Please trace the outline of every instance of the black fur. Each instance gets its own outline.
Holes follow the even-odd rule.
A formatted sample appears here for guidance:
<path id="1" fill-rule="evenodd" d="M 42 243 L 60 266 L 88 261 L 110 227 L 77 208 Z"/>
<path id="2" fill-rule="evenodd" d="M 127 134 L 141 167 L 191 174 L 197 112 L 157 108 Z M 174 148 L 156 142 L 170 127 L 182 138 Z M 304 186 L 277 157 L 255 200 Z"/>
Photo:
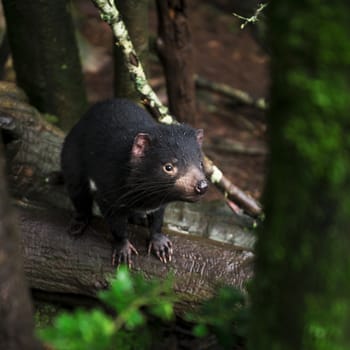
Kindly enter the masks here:
<path id="1" fill-rule="evenodd" d="M 130 253 L 134 249 L 127 239 L 126 223 L 128 217 L 134 212 L 147 211 L 149 219 L 151 238 L 159 237 L 163 221 L 164 207 L 169 202 L 178 200 L 195 201 L 206 191 L 207 184 L 202 170 L 202 155 L 198 137 L 199 131 L 184 125 L 162 125 L 155 122 L 144 109 L 125 99 L 114 99 L 95 104 L 69 133 L 65 140 L 62 152 L 61 162 L 64 181 L 77 213 L 76 218 L 71 228 L 71 233 L 82 233 L 91 218 L 93 199 L 97 202 L 102 214 L 109 226 L 118 246 L 116 253 L 120 262 L 124 260 L 130 264 Z M 162 242 L 156 253 L 163 261 L 171 258 L 171 243 L 162 238 Z M 183 188 L 175 184 L 177 179 L 187 174 L 190 168 L 193 172 L 194 184 L 193 188 Z M 176 174 L 170 174 L 163 169 L 166 164 L 174 165 L 177 169 Z M 96 192 L 91 189 L 91 179 L 96 188 Z"/>

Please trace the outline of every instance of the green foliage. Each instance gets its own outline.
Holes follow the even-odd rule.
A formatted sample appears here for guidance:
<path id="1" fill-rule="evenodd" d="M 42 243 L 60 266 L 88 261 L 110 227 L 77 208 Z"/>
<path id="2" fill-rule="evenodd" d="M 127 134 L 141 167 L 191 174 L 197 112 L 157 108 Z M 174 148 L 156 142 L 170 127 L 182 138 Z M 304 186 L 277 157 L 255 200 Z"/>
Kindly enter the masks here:
<path id="1" fill-rule="evenodd" d="M 55 320 L 53 327 L 52 327 L 39 331 L 39 334 L 42 340 L 53 345 L 55 349 L 77 350 L 84 349 L 88 350 L 99 349 L 109 349 L 112 343 L 113 337 L 115 334 L 115 328 L 113 319 L 99 310 L 94 310 L 90 312 L 79 310 L 73 314 L 63 313 Z"/>
<path id="2" fill-rule="evenodd" d="M 166 281 L 157 280 L 147 281 L 139 274 L 132 279 L 130 273 L 125 267 L 120 267 L 115 277 L 110 283 L 110 289 L 99 294 L 99 298 L 116 311 L 116 316 L 112 317 L 97 309 L 90 311 L 79 310 L 72 314 L 64 313 L 58 316 L 51 327 L 38 331 L 40 338 L 58 350 L 121 349 L 149 349 L 150 339 L 146 326 L 147 320 L 146 314 L 151 314 L 163 320 L 170 320 L 173 316 L 173 305 L 175 298 L 172 289 L 172 281 L 169 277 Z M 137 336 L 134 335 L 137 329 Z"/>
<path id="3" fill-rule="evenodd" d="M 152 348 L 152 331 L 148 320 L 149 314 L 163 321 L 171 320 L 174 315 L 173 306 L 175 298 L 172 288 L 173 283 L 171 278 L 161 281 L 157 279 L 147 281 L 140 275 L 131 275 L 128 269 L 120 267 L 115 276 L 110 282 L 110 288 L 99 293 L 99 298 L 116 312 L 115 316 L 108 315 L 99 309 L 95 309 L 91 311 L 79 310 L 73 313 L 61 313 L 54 321 L 52 326 L 38 330 L 39 337 L 56 350 L 131 350 L 135 349 L 140 350 Z M 187 316 L 188 320 L 197 323 L 192 333 L 199 338 L 214 332 L 223 348 L 231 348 L 239 338 L 246 335 L 248 316 L 245 297 L 238 291 L 230 287 L 223 287 L 218 290 L 217 296 L 203 304 L 197 315 L 191 314 Z"/>
<path id="4" fill-rule="evenodd" d="M 249 311 L 247 305 L 245 296 L 237 289 L 230 287 L 223 287 L 218 290 L 217 295 L 213 298 L 204 303 L 197 314 L 188 314 L 188 320 L 197 322 L 197 324 L 193 330 L 194 335 L 198 337 L 203 337 L 212 332 L 216 335 L 220 345 L 227 349 L 231 349 L 236 344 L 240 337 L 246 337 L 249 319 Z"/>
<path id="5" fill-rule="evenodd" d="M 110 289 L 99 294 L 100 299 L 112 307 L 117 311 L 119 320 L 118 325 L 125 325 L 129 330 L 145 323 L 145 319 L 140 309 L 146 307 L 148 312 L 164 320 L 170 320 L 173 316 L 173 303 L 175 299 L 172 289 L 172 279 L 170 278 L 163 281 L 156 279 L 149 281 L 145 280 L 142 275 L 136 275 L 132 279 L 128 270 L 121 267 L 118 272 L 116 278 L 112 280 Z"/>

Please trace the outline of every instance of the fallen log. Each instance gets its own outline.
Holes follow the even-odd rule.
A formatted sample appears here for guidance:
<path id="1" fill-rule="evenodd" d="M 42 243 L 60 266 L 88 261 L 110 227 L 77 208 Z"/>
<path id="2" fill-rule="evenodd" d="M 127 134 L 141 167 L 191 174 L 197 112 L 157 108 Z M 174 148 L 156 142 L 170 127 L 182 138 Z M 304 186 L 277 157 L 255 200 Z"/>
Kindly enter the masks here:
<path id="1" fill-rule="evenodd" d="M 76 294 L 95 297 L 97 291 L 106 287 L 108 278 L 113 274 L 114 269 L 111 265 L 112 245 L 112 238 L 104 224 L 99 218 L 94 218 L 92 224 L 83 235 L 77 238 L 68 235 L 67 229 L 71 213 L 68 211 L 31 206 L 26 208 L 22 206 L 17 206 L 21 233 L 24 267 L 26 275 L 32 288 L 51 292 Z M 140 254 L 134 257 L 132 270 L 140 272 L 147 278 L 157 277 L 164 278 L 170 273 L 174 276 L 174 289 L 183 301 L 194 304 L 212 295 L 219 284 L 230 285 L 244 290 L 245 283 L 252 277 L 252 265 L 253 255 L 251 251 L 240 248 L 227 244 L 213 241 L 203 238 L 167 232 L 174 245 L 174 253 L 172 261 L 165 265 L 155 257 L 147 254 L 147 230 L 141 227 L 130 225 L 130 238 Z"/>

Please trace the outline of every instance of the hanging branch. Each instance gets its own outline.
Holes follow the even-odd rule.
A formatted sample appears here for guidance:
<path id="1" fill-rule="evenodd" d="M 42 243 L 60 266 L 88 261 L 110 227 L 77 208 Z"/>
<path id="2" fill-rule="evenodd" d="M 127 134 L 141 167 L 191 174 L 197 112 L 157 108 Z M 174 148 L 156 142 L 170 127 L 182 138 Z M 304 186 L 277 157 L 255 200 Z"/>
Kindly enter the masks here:
<path id="1" fill-rule="evenodd" d="M 135 84 L 136 89 L 140 94 L 143 101 L 151 110 L 152 114 L 156 116 L 159 122 L 167 124 L 173 124 L 178 123 L 175 118 L 168 113 L 168 109 L 162 104 L 150 85 L 147 80 L 141 63 L 138 58 L 124 23 L 114 3 L 114 0 L 92 0 L 99 10 L 101 14 L 101 18 L 109 24 L 117 41 L 116 43 L 121 49 L 124 55 L 126 65 Z M 205 156 L 205 172 L 213 184 L 218 187 L 221 192 L 227 197 L 229 206 L 237 212 L 237 208 L 231 201 L 237 202 L 245 211 L 253 216 L 258 216 L 262 214 L 262 210 L 260 206 L 255 200 L 248 196 L 234 185 L 225 177 L 220 169 L 209 159 Z"/>

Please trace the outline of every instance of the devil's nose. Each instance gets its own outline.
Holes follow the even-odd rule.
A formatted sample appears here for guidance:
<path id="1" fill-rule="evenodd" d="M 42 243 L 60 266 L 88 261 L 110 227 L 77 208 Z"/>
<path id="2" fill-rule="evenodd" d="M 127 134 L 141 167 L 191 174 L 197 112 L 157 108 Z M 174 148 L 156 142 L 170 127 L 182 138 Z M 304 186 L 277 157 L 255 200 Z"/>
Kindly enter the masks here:
<path id="1" fill-rule="evenodd" d="M 208 184 L 206 180 L 200 180 L 197 184 L 195 189 L 197 193 L 201 195 L 205 193 L 206 192 L 208 188 Z"/>

